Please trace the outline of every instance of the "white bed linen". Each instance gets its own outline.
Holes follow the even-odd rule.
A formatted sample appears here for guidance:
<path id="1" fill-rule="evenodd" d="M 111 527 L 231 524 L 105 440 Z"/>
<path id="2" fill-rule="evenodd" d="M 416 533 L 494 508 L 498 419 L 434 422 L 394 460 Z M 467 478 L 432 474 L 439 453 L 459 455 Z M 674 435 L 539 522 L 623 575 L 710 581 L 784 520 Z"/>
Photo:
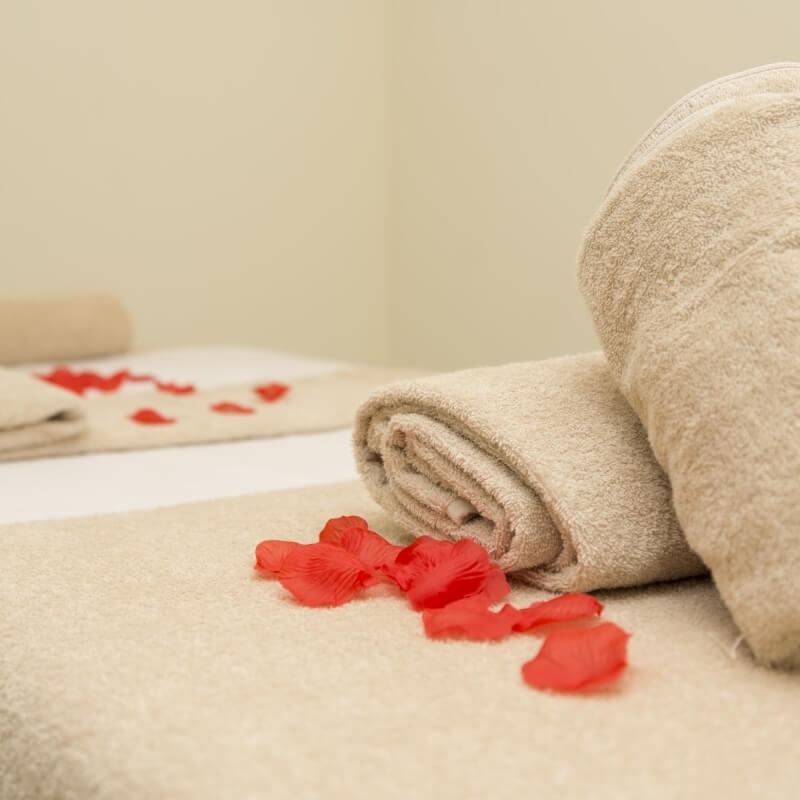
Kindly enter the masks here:
<path id="1" fill-rule="evenodd" d="M 112 453 L 104 453 L 0 463 L 0 524 L 15 522 L 143 509 L 229 496 L 347 480 L 358 478 L 351 451 L 351 430 L 345 430 L 230 442 Z M 76 368 L 91 368 L 106 373 L 123 368 L 152 374 L 162 380 L 192 383 L 199 389 L 266 380 L 290 381 L 301 376 L 323 374 L 340 368 L 342 363 L 305 358 L 262 349 L 214 347 L 147 351 L 111 358 L 69 363 Z M 37 364 L 20 367 L 24 371 L 45 371 L 50 365 Z"/>

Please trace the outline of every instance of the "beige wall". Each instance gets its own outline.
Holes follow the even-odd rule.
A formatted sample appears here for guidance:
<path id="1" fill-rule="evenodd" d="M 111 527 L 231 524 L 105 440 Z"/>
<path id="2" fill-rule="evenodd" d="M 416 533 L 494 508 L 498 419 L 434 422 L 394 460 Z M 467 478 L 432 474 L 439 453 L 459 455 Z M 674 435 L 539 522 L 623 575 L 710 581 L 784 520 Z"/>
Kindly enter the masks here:
<path id="1" fill-rule="evenodd" d="M 107 287 L 119 292 L 132 311 L 140 345 L 206 342 L 240 342 L 380 361 L 387 356 L 385 297 L 385 5 L 371 0 L 182 0 L 0 0 L 0 292 L 25 291 L 46 287 Z"/>
<path id="2" fill-rule="evenodd" d="M 674 100 L 703 82 L 743 68 L 779 60 L 800 60 L 800 4 L 795 0 L 756 2 L 721 0 L 653 2 L 639 0 L 557 1 L 509 0 L 395 0 L 390 10 L 389 146 L 391 289 L 393 304 L 390 330 L 393 356 L 400 361 L 419 361 L 438 367 L 530 359 L 594 348 L 597 342 L 575 285 L 575 262 L 580 236 L 616 169 L 636 140 Z"/>
<path id="3" fill-rule="evenodd" d="M 595 338 L 575 286 L 574 265 L 580 234 L 620 161 L 641 133 L 675 99 L 701 82 L 756 64 L 800 57 L 800 4 L 788 0 L 691 2 L 480 0 L 72 0 L 0 0 L 0 292 L 18 292 L 47 287 L 108 287 L 119 292 L 134 314 L 140 345 L 222 342 L 250 343 L 338 357 L 448 367 L 540 357 L 595 347 Z"/>

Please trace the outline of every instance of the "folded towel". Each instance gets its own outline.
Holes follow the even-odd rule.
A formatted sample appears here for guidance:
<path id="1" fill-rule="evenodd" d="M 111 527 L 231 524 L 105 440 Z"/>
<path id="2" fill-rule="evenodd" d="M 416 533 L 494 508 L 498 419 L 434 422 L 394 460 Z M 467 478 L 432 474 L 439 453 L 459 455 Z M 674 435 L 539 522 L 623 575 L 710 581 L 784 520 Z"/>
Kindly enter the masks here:
<path id="1" fill-rule="evenodd" d="M 709 92 L 709 102 L 670 129 L 623 170 L 589 228 L 580 258 L 580 281 L 616 381 L 643 422 L 655 454 L 671 480 L 677 516 L 689 542 L 712 571 L 716 585 L 757 658 L 765 664 L 800 667 L 800 377 L 800 66 L 775 68 L 777 87 L 764 86 L 770 70 L 734 78 L 739 88 L 734 102 Z M 754 81 L 752 95 L 745 90 L 748 80 Z"/>
<path id="2" fill-rule="evenodd" d="M 464 371 L 393 384 L 376 392 L 358 412 L 354 440 L 358 466 L 372 497 L 411 533 L 473 539 L 485 546 L 494 560 L 505 570 L 530 583 L 554 591 L 584 591 L 602 587 L 620 587 L 699 574 L 705 568 L 687 546 L 672 511 L 668 481 L 653 457 L 641 424 L 614 385 L 602 355 L 592 354 Z"/>
<path id="3" fill-rule="evenodd" d="M 376 388 L 394 380 L 419 374 L 419 371 L 399 368 L 353 367 L 328 374 L 305 376 L 292 381 L 288 393 L 275 402 L 265 402 L 251 385 L 224 386 L 185 394 L 173 394 L 155 391 L 122 393 L 87 397 L 80 406 L 86 417 L 85 431 L 59 441 L 48 439 L 5 451 L 0 447 L 0 461 L 217 442 L 340 429 L 350 427 L 356 409 Z M 142 410 L 146 412 L 144 421 L 133 418 Z M 46 388 L 54 388 L 43 382 L 25 378 Z M 64 392 L 69 399 L 79 400 L 76 395 Z M 0 383 L 0 405 L 4 402 Z"/>
<path id="4" fill-rule="evenodd" d="M 74 294 L 57 294 L 16 299 L 0 297 L 0 364 L 15 364 L 95 357 L 128 351 L 131 341 L 131 327 L 127 314 L 117 298 L 106 293 L 78 293 Z"/>
<path id="5" fill-rule="evenodd" d="M 31 448 L 47 446 L 79 436 L 87 427 L 84 405 L 80 398 L 69 392 L 24 374 L 0 368 L 0 458 L 13 455 Z"/>

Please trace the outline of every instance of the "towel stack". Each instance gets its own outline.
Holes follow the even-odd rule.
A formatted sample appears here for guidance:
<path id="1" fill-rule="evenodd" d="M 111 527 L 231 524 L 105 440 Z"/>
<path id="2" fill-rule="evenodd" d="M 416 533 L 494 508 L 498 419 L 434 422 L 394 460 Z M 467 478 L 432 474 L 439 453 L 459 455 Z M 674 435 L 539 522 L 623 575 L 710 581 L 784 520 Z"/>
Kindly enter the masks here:
<path id="1" fill-rule="evenodd" d="M 127 314 L 117 298 L 105 293 L 46 294 L 21 298 L 0 297 L 0 366 L 37 362 L 86 358 L 123 352 L 130 348 L 131 326 Z M 47 449 L 75 439 L 86 432 L 88 426 L 85 404 L 75 395 L 25 374 L 0 367 L 0 459 L 39 449 Z"/>
<path id="2" fill-rule="evenodd" d="M 619 587 L 687 576 L 708 570 L 759 663 L 790 668 L 800 666 L 800 512 L 796 489 L 800 468 L 800 64 L 778 64 L 734 75 L 700 88 L 671 108 L 644 137 L 621 169 L 586 234 L 579 260 L 580 284 L 606 353 L 474 370 L 397 384 L 380 391 L 359 411 L 354 442 L 360 470 L 374 498 L 411 532 L 479 540 L 505 570 L 541 587 L 558 591 Z"/>

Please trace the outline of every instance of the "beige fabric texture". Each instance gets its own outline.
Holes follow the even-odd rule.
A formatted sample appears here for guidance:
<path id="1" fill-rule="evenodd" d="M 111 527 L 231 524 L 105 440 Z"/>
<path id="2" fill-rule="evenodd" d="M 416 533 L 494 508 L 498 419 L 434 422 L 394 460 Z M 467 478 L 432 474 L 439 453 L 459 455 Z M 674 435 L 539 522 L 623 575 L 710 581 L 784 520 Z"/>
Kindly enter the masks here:
<path id="1" fill-rule="evenodd" d="M 257 384 L 223 387 L 182 395 L 154 391 L 113 394 L 87 397 L 82 405 L 86 412 L 86 423 L 79 435 L 57 440 L 43 440 L 39 443 L 27 442 L 18 449 L 0 449 L 0 460 L 15 460 L 95 452 L 128 450 L 274 436 L 349 427 L 360 403 L 380 385 L 410 374 L 408 369 L 363 367 L 349 369 L 326 375 L 299 378 L 289 382 L 290 390 L 275 402 L 264 402 L 252 389 Z M 176 422 L 170 424 L 141 424 L 130 420 L 130 415 L 143 408 L 153 409 Z M 211 410 L 211 406 L 221 402 L 232 402 L 254 409 L 252 414 L 219 413 Z"/>
<path id="2" fill-rule="evenodd" d="M 98 292 L 97 293 L 55 294 L 16 298 L 0 297 L 0 364 L 8 365 L 37 362 L 87 358 L 124 352 L 130 349 L 132 333 L 129 317 L 119 300 L 113 295 Z"/>
<path id="3" fill-rule="evenodd" d="M 683 97 L 666 111 L 639 141 L 618 171 L 612 183 L 612 188 L 659 144 L 666 138 L 684 125 L 724 104 L 734 103 L 741 98 L 751 97 L 755 94 L 779 94 L 798 91 L 800 87 L 800 64 L 792 61 L 760 66 L 722 77 L 699 87 Z"/>
<path id="4" fill-rule="evenodd" d="M 353 436 L 358 467 L 372 496 L 400 524 L 412 533 L 478 540 L 503 569 L 534 585 L 554 591 L 578 591 L 634 585 L 704 573 L 706 568 L 688 547 L 672 511 L 669 483 L 654 459 L 641 424 L 612 381 L 602 354 L 591 354 L 468 370 L 398 383 L 378 390 L 359 411 Z"/>
<path id="5" fill-rule="evenodd" d="M 84 403 L 72 393 L 46 383 L 36 378 L 11 370 L 0 368 L 0 460 L 20 450 L 55 447 L 86 432 L 87 423 Z"/>
<path id="6" fill-rule="evenodd" d="M 426 640 L 420 618 L 402 598 L 384 591 L 335 609 L 308 609 L 294 602 L 277 583 L 253 575 L 253 545 L 270 536 L 311 542 L 329 516 L 361 513 L 375 529 L 400 542 L 403 537 L 357 482 L 239 498 L 145 512 L 0 527 L 0 795 L 5 800 L 118 800 L 347 797 L 358 800 L 494 798 L 671 798 L 686 796 L 738 798 L 794 798 L 797 786 L 796 742 L 800 736 L 800 675 L 760 669 L 736 642 L 737 631 L 709 580 L 697 579 L 597 594 L 606 607 L 602 616 L 630 630 L 629 671 L 615 687 L 580 696 L 538 692 L 522 684 L 519 667 L 537 652 L 542 637 L 528 633 L 493 644 Z M 525 605 L 543 594 L 516 583 L 511 600 Z"/>
<path id="7" fill-rule="evenodd" d="M 580 284 L 596 323 L 613 375 L 645 426 L 656 457 L 671 479 L 677 516 L 691 546 L 703 558 L 739 627 L 761 662 L 788 667 L 800 667 L 800 506 L 798 502 L 800 381 L 800 93 L 763 93 L 711 106 L 667 136 L 617 182 L 587 232 L 580 260 Z"/>

